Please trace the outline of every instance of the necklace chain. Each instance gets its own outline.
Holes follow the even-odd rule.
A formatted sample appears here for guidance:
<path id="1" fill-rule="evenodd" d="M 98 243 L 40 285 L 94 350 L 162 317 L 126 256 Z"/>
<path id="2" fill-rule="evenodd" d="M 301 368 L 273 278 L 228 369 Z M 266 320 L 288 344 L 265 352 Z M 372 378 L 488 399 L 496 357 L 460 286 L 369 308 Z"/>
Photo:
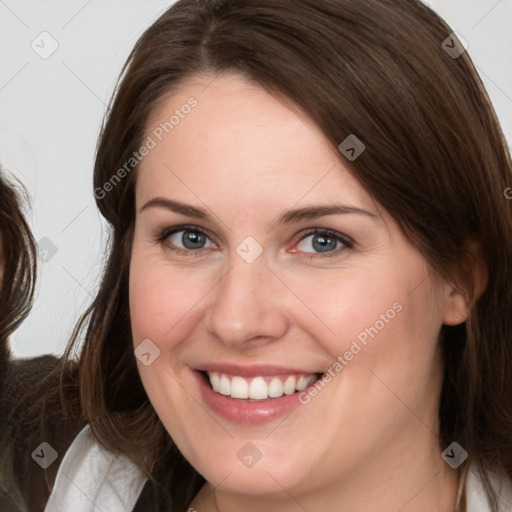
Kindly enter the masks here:
<path id="1" fill-rule="evenodd" d="M 213 495 L 215 507 L 216 512 L 219 512 L 216 498 L 216 490 L 214 487 L 213 494 Z"/>

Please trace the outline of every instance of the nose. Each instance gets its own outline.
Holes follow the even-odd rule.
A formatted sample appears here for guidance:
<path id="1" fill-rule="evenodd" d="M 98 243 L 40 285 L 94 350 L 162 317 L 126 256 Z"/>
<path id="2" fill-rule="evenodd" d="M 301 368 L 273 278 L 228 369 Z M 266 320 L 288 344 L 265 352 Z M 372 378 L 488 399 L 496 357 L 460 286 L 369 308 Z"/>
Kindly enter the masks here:
<path id="1" fill-rule="evenodd" d="M 285 310 L 286 288 L 267 266 L 264 254 L 260 255 L 256 261 L 247 264 L 238 254 L 234 253 L 230 261 L 230 266 L 228 271 L 212 291 L 213 295 L 211 304 L 206 315 L 206 324 L 209 331 L 224 344 L 233 347 L 241 348 L 269 343 L 284 336 L 289 326 L 289 321 Z"/>

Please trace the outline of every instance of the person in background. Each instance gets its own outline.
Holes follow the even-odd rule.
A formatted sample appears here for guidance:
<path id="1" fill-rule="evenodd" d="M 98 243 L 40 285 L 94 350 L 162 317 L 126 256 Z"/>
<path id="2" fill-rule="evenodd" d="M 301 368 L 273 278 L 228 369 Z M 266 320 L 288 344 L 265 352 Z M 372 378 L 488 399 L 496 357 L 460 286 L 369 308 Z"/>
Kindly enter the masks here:
<path id="1" fill-rule="evenodd" d="M 51 467 L 43 473 L 31 477 L 31 465 L 35 463 L 30 454 L 40 443 L 43 437 L 59 450 L 64 450 L 83 425 L 79 421 L 74 427 L 72 422 L 61 416 L 58 358 L 49 355 L 28 359 L 15 359 L 10 356 L 9 338 L 29 314 L 34 298 L 37 273 L 37 246 L 23 212 L 24 189 L 20 183 L 9 179 L 0 167 L 0 512 L 17 512 L 29 510 L 39 510 L 47 492 L 48 482 L 55 478 L 58 466 Z"/>

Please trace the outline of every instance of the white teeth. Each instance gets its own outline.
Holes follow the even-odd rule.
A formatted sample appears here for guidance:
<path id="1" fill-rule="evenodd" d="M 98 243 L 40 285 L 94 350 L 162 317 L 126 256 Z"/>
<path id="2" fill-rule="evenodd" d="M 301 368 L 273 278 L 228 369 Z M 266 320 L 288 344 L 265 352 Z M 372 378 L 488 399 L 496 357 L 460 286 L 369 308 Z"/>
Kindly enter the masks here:
<path id="1" fill-rule="evenodd" d="M 249 398 L 254 399 L 264 399 L 268 398 L 268 385 L 262 377 L 255 377 L 252 381 L 249 387 Z"/>
<path id="2" fill-rule="evenodd" d="M 226 395 L 226 396 L 231 394 L 231 384 L 229 379 L 226 375 L 222 374 L 220 378 L 219 386 L 217 391 L 221 394 Z"/>
<path id="3" fill-rule="evenodd" d="M 300 375 L 299 377 L 291 375 L 284 380 L 278 377 L 274 377 L 268 382 L 270 378 L 258 377 L 247 379 L 240 376 L 235 376 L 229 377 L 225 374 L 214 372 L 207 372 L 213 390 L 223 395 L 241 399 L 263 400 L 269 398 L 279 398 L 285 394 L 289 395 L 302 390 L 316 381 L 316 375 Z"/>
<path id="4" fill-rule="evenodd" d="M 302 376 L 297 380 L 296 389 L 299 391 L 303 390 L 305 388 L 309 385 L 309 382 L 308 377 Z"/>
<path id="5" fill-rule="evenodd" d="M 296 384 L 296 378 L 292 376 L 291 376 L 286 379 L 286 380 L 283 387 L 284 392 L 286 395 L 290 395 L 294 393 L 295 392 Z"/>
<path id="6" fill-rule="evenodd" d="M 209 374 L 210 381 L 213 389 L 217 391 L 220 389 L 220 375 L 217 373 L 212 372 L 212 373 Z"/>
<path id="7" fill-rule="evenodd" d="M 268 396 L 274 398 L 279 397 L 283 395 L 283 384 L 279 378 L 275 377 L 270 381 L 269 388 Z"/>
<path id="8" fill-rule="evenodd" d="M 250 397 L 249 385 L 246 380 L 240 377 L 233 377 L 231 381 L 231 396 L 234 398 L 246 399 Z"/>

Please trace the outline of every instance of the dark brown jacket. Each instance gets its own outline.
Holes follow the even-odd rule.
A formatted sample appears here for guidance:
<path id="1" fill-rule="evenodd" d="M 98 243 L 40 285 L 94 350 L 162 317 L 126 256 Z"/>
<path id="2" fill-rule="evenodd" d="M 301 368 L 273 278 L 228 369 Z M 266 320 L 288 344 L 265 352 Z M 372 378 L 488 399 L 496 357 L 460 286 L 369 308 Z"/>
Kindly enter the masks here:
<path id="1" fill-rule="evenodd" d="M 52 356 L 43 356 L 32 359 L 9 361 L 2 372 L 0 390 L 0 512 L 43 511 L 54 483 L 60 463 L 68 447 L 85 423 L 78 418 L 74 421 L 64 418 L 61 411 L 59 392 L 59 376 L 57 371 L 58 359 Z M 57 452 L 58 457 L 47 469 L 43 469 L 31 455 L 43 442 L 47 442 Z"/>
<path id="2" fill-rule="evenodd" d="M 67 450 L 75 437 L 85 425 L 85 421 L 80 418 L 79 411 L 71 418 L 63 416 L 59 393 L 59 360 L 52 356 L 43 356 L 32 359 L 10 361 L 0 367 L 0 512 L 43 512 L 50 496 L 60 464 Z M 133 512 L 154 512 L 171 511 L 172 507 L 167 503 L 162 502 L 150 481 L 145 486 Z M 36 454 L 40 454 L 38 447 L 44 442 L 48 443 L 58 454 L 57 458 L 47 469 L 43 469 L 36 461 Z M 71 373 L 66 382 L 66 392 L 79 394 L 75 374 Z"/>

